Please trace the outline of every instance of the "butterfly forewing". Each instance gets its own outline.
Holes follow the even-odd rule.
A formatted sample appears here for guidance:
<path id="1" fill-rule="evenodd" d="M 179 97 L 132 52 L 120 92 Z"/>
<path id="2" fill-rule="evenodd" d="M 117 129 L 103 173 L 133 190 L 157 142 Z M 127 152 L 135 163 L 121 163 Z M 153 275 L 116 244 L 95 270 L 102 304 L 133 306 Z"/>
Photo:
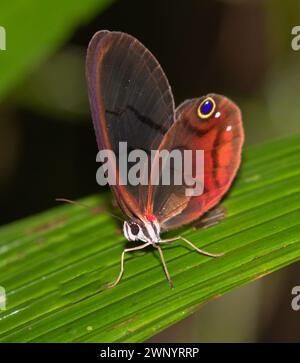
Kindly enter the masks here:
<path id="1" fill-rule="evenodd" d="M 174 122 L 174 101 L 168 81 L 156 59 L 143 45 L 130 35 L 118 32 L 100 31 L 94 35 L 89 45 L 87 56 L 86 68 L 88 84 L 88 89 L 93 121 L 99 150 L 110 149 L 115 153 L 118 167 L 120 142 L 127 142 L 128 151 L 139 149 L 144 150 L 149 156 L 151 151 L 157 149 L 166 133 Z M 116 168 L 118 184 L 112 187 L 120 206 L 129 217 L 142 217 L 145 212 L 147 199 L 150 186 L 132 185 L 121 185 L 120 180 L 121 176 Z"/>

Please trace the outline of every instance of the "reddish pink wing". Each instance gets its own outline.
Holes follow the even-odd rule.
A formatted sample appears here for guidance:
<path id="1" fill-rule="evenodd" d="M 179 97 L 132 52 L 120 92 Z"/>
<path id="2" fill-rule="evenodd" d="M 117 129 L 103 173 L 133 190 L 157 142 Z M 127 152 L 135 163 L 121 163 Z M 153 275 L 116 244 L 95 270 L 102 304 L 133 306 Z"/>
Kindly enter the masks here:
<path id="1" fill-rule="evenodd" d="M 160 146 L 160 150 L 165 149 L 170 151 L 175 149 L 188 150 L 204 150 L 204 190 L 202 195 L 189 197 L 185 195 L 186 185 L 157 186 L 153 188 L 153 193 L 149 195 L 147 212 L 156 216 L 163 229 L 172 229 L 191 222 L 197 219 L 220 201 L 229 188 L 235 176 L 241 161 L 241 154 L 244 137 L 240 109 L 231 101 L 223 96 L 211 94 L 216 106 L 214 113 L 208 119 L 201 119 L 197 112 L 199 106 L 205 97 L 185 101 L 176 111 L 176 121 L 164 138 Z M 193 176 L 195 176 L 195 167 L 193 163 Z"/>

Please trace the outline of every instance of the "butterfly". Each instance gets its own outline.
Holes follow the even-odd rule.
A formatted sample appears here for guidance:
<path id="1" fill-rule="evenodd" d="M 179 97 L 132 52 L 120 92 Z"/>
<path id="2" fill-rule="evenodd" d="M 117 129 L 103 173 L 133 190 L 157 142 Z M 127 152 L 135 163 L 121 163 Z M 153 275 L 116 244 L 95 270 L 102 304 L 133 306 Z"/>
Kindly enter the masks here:
<path id="1" fill-rule="evenodd" d="M 124 249 L 121 258 L 121 268 L 117 279 L 108 286 L 113 287 L 120 283 L 124 270 L 124 260 L 126 252 L 138 250 L 151 246 L 158 250 L 170 286 L 174 287 L 166 265 L 161 245 L 178 240 L 184 241 L 199 253 L 214 257 L 224 255 L 210 253 L 200 249 L 183 236 L 165 239 L 160 236 L 163 231 L 174 229 L 197 220 L 217 204 L 229 188 L 239 168 L 244 137 L 240 108 L 233 102 L 224 96 L 213 94 L 187 100 L 175 108 L 173 95 L 167 78 L 158 62 L 149 50 L 134 37 L 125 33 L 105 30 L 96 33 L 89 43 L 86 60 L 86 73 L 90 106 L 99 150 L 112 150 L 118 160 L 122 156 L 118 153 L 120 142 L 126 142 L 131 150 L 141 149 L 149 154 L 153 149 L 157 152 L 161 150 L 204 150 L 203 192 L 199 195 L 187 195 L 185 183 L 176 186 L 174 182 L 169 185 L 138 184 L 134 185 L 121 183 L 118 167 L 115 172 L 117 183 L 110 186 L 120 208 L 128 218 L 123 225 L 123 233 L 128 241 L 141 243 L 136 246 Z M 150 174 L 163 167 L 159 163 L 154 161 L 149 170 Z M 193 172 L 197 169 L 194 162 Z M 173 176 L 177 171 L 173 167 Z"/>

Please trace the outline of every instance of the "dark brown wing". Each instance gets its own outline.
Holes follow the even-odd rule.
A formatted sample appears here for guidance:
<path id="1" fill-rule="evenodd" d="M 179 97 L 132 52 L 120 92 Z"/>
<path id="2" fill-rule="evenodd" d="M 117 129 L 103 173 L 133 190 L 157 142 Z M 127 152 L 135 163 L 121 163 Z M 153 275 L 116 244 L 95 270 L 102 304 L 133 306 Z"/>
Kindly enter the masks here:
<path id="1" fill-rule="evenodd" d="M 86 67 L 90 105 L 99 149 L 111 149 L 117 157 L 117 164 L 119 159 L 119 142 L 127 142 L 128 150 L 140 149 L 145 150 L 149 155 L 151 149 L 157 149 L 167 131 L 174 121 L 174 103 L 172 93 L 168 81 L 159 64 L 152 54 L 137 40 L 128 34 L 118 32 L 100 31 L 94 35 L 89 45 L 87 54 Z M 148 187 L 127 185 L 122 185 L 111 186 L 120 206 L 128 216 L 141 217 L 144 213 Z"/>

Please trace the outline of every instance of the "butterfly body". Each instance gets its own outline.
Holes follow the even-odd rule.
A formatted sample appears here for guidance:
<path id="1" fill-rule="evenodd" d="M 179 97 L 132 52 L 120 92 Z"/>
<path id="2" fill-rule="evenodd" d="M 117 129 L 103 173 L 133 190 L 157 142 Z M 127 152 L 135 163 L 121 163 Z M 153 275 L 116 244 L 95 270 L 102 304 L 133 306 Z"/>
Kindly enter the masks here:
<path id="1" fill-rule="evenodd" d="M 144 242 L 140 246 L 124 249 L 121 260 L 121 272 L 113 287 L 119 282 L 123 273 L 125 252 L 141 249 L 151 245 L 159 251 L 170 285 L 172 285 L 164 260 L 160 245 L 181 239 L 201 253 L 211 256 L 219 256 L 201 250 L 191 242 L 181 236 L 167 240 L 160 237 L 161 232 L 188 224 L 198 219 L 217 204 L 228 190 L 235 176 L 241 161 L 241 154 L 244 137 L 241 114 L 237 105 L 226 97 L 212 93 L 203 97 L 187 100 L 175 109 L 173 97 L 169 83 L 160 65 L 153 55 L 136 38 L 124 33 L 104 30 L 95 34 L 88 47 L 86 69 L 89 97 L 94 127 L 99 150 L 109 150 L 115 154 L 115 158 L 107 161 L 113 167 L 116 184 L 110 185 L 119 206 L 128 219 L 123 226 L 123 233 L 127 240 L 133 242 Z M 142 150 L 149 156 L 154 150 L 154 157 L 149 164 L 142 164 L 137 178 L 144 178 L 148 183 L 126 183 L 120 168 L 115 166 L 125 157 L 118 147 L 122 143 L 127 143 L 130 150 Z M 174 158 L 182 159 L 182 164 L 171 164 L 161 157 L 164 151 Z M 170 183 L 164 184 L 162 175 L 168 168 L 170 173 Z M 183 163 L 186 152 L 190 152 L 191 160 L 189 168 Z M 125 169 L 136 160 L 127 158 Z M 198 168 L 200 164 L 197 155 L 202 156 L 203 168 Z"/>
<path id="2" fill-rule="evenodd" d="M 125 221 L 123 225 L 123 229 L 124 235 L 128 241 L 137 241 L 148 242 L 152 244 L 159 243 L 161 239 L 160 236 L 160 226 L 157 220 L 153 219 L 149 221 L 145 219 L 144 221 L 133 220 L 129 221 Z"/>

